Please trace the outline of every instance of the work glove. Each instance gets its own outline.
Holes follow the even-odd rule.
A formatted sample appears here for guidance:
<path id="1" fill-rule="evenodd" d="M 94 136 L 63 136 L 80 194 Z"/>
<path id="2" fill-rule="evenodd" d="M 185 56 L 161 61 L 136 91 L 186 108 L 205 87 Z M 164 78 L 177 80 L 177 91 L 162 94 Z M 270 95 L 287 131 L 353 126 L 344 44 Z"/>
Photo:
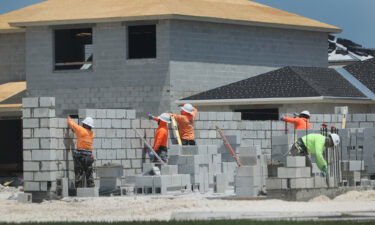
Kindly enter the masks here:
<path id="1" fill-rule="evenodd" d="M 327 168 L 325 165 L 321 170 L 321 175 L 322 177 L 326 177 L 327 175 Z"/>
<path id="2" fill-rule="evenodd" d="M 150 113 L 149 112 L 148 116 L 150 120 L 153 120 L 154 118 L 154 116 Z"/>
<path id="3" fill-rule="evenodd" d="M 285 116 L 286 115 L 282 114 L 279 116 L 279 120 L 283 120 Z"/>

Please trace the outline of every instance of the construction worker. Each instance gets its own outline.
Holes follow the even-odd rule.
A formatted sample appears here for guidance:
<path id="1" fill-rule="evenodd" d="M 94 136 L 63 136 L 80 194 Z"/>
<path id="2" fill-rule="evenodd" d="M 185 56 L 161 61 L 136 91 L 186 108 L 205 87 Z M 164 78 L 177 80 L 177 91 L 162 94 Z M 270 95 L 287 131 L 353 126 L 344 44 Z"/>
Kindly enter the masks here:
<path id="1" fill-rule="evenodd" d="M 82 122 L 82 126 L 76 124 L 68 115 L 67 122 L 70 127 L 77 136 L 77 144 L 76 149 L 73 153 L 73 158 L 74 162 L 76 187 L 95 187 L 93 176 L 93 166 L 94 158 L 92 153 L 92 149 L 94 134 L 92 130 L 94 126 L 94 120 L 90 117 L 86 117 Z M 86 183 L 83 181 L 86 180 Z"/>
<path id="2" fill-rule="evenodd" d="M 190 104 L 188 102 L 187 104 L 181 105 L 179 106 L 181 115 L 174 114 L 170 114 L 176 119 L 178 126 L 179 134 L 180 134 L 182 145 L 196 145 L 194 131 L 194 122 L 195 118 L 199 111 Z"/>
<path id="3" fill-rule="evenodd" d="M 311 125 L 309 121 L 310 117 L 310 115 L 309 111 L 305 110 L 298 114 L 295 113 L 294 116 L 296 117 L 288 117 L 283 115 L 279 118 L 282 120 L 289 123 L 293 123 L 296 130 L 305 130 L 310 129 Z"/>
<path id="4" fill-rule="evenodd" d="M 311 154 L 315 154 L 317 166 L 321 171 L 323 176 L 327 176 L 327 163 L 323 157 L 323 153 L 327 148 L 331 148 L 338 145 L 340 142 L 340 137 L 336 134 L 330 133 L 327 137 L 323 135 L 314 133 L 313 134 L 309 134 L 298 139 L 292 146 L 290 150 L 291 155 L 296 156 L 306 156 L 306 166 L 312 167 L 311 161 L 308 155 Z"/>
<path id="5" fill-rule="evenodd" d="M 171 123 L 171 119 L 169 114 L 167 113 L 162 113 L 159 117 L 155 117 L 151 114 L 149 114 L 149 118 L 150 120 L 154 120 L 158 123 L 158 127 L 155 134 L 154 138 L 154 142 L 153 149 L 164 162 L 168 161 L 167 160 L 167 149 L 168 129 L 168 123 Z M 153 162 L 157 162 L 158 160 L 154 154 L 154 152 L 150 151 L 149 154 L 150 158 Z"/>

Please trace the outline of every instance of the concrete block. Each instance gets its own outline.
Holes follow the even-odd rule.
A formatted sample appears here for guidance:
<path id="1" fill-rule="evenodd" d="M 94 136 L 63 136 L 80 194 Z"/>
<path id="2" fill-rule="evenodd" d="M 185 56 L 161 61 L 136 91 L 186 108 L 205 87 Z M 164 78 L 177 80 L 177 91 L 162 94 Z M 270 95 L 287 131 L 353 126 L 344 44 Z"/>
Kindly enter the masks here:
<path id="1" fill-rule="evenodd" d="M 39 106 L 42 107 L 55 107 L 55 98 L 53 97 L 40 97 L 39 100 Z"/>
<path id="2" fill-rule="evenodd" d="M 278 170 L 277 175 L 278 173 L 278 178 L 306 178 L 311 176 L 311 171 L 310 173 L 311 168 L 309 167 L 288 168 L 285 167 L 279 167 Z"/>
<path id="3" fill-rule="evenodd" d="M 31 192 L 34 191 L 40 191 L 40 186 L 39 182 L 25 181 L 24 184 L 24 191 L 28 191 L 26 192 L 31 191 Z"/>
<path id="4" fill-rule="evenodd" d="M 184 155 L 197 155 L 198 153 L 198 146 L 182 146 L 181 150 L 181 154 Z"/>
<path id="5" fill-rule="evenodd" d="M 287 179 L 279 178 L 267 178 L 266 181 L 266 189 L 269 190 L 274 190 L 287 189 L 288 185 L 287 187 L 288 182 Z"/>
<path id="6" fill-rule="evenodd" d="M 35 97 L 33 98 L 22 98 L 22 107 L 25 108 L 34 108 L 39 107 L 39 99 Z"/>
<path id="7" fill-rule="evenodd" d="M 77 188 L 77 197 L 99 197 L 99 189 L 95 187 L 96 188 Z"/>
<path id="8" fill-rule="evenodd" d="M 23 128 L 38 128 L 39 126 L 39 120 L 37 119 L 32 119 L 24 118 L 23 121 Z"/>
<path id="9" fill-rule="evenodd" d="M 30 193 L 18 193 L 17 197 L 17 201 L 20 203 L 32 203 L 32 194 Z"/>
<path id="10" fill-rule="evenodd" d="M 122 165 L 113 164 L 109 164 L 104 166 L 96 167 L 96 174 L 97 176 L 102 178 L 103 177 L 121 177 L 125 174 L 123 174 L 123 169 Z"/>
<path id="11" fill-rule="evenodd" d="M 258 160 L 257 156 L 240 156 L 239 158 L 242 165 L 247 166 L 253 166 L 257 165 Z"/>
<path id="12" fill-rule="evenodd" d="M 176 165 L 161 165 L 161 175 L 173 175 L 178 174 L 178 166 Z"/>
<path id="13" fill-rule="evenodd" d="M 314 183 L 314 187 L 317 188 L 323 188 L 327 187 L 327 182 L 325 177 L 315 176 L 314 178 L 313 176 Z"/>
<path id="14" fill-rule="evenodd" d="M 241 198 L 246 198 L 257 197 L 259 192 L 259 187 L 255 186 L 251 186 L 247 187 L 235 187 L 235 189 L 236 197 Z"/>
<path id="15" fill-rule="evenodd" d="M 306 167 L 306 160 L 305 156 L 287 156 L 287 164 L 286 162 L 287 167 Z"/>
<path id="16" fill-rule="evenodd" d="M 216 174 L 215 177 L 215 184 L 214 191 L 217 193 L 225 193 L 225 192 L 227 188 L 227 183 L 226 174 L 222 173 L 220 174 Z"/>
<path id="17" fill-rule="evenodd" d="M 123 187 L 120 187 L 121 196 L 127 195 L 130 196 L 135 194 L 135 188 L 132 186 L 127 186 Z"/>
<path id="18" fill-rule="evenodd" d="M 290 187 L 291 189 L 308 188 L 313 188 L 314 186 L 314 178 L 290 178 L 289 181 Z"/>
<path id="19" fill-rule="evenodd" d="M 241 156 L 257 156 L 262 154 L 261 151 L 261 150 L 260 146 L 251 146 L 247 147 L 239 147 L 238 150 L 238 155 Z"/>
<path id="20" fill-rule="evenodd" d="M 242 167 L 237 167 L 235 172 L 236 176 L 253 176 L 251 177 L 259 176 L 259 172 L 258 167 L 254 166 L 240 166 Z"/>
<path id="21" fill-rule="evenodd" d="M 55 109 L 45 108 L 35 108 L 34 110 L 33 108 L 33 113 L 34 117 L 39 118 L 49 118 L 57 116 L 55 114 Z"/>
<path id="22" fill-rule="evenodd" d="M 182 147 L 183 146 L 177 145 L 170 145 L 170 147 L 168 151 L 168 155 L 170 156 L 175 155 L 181 155 Z"/>
<path id="23" fill-rule="evenodd" d="M 126 115 L 128 119 L 135 119 L 136 117 L 136 111 L 134 110 L 126 110 Z"/>
<path id="24" fill-rule="evenodd" d="M 255 186 L 259 186 L 260 184 L 259 180 L 260 181 L 259 177 L 247 176 L 237 176 L 237 174 L 234 178 L 235 187 L 242 187 Z"/>
<path id="25" fill-rule="evenodd" d="M 153 168 L 155 167 L 155 163 L 143 163 L 142 168 L 142 169 L 144 175 L 148 175 L 152 174 Z"/>

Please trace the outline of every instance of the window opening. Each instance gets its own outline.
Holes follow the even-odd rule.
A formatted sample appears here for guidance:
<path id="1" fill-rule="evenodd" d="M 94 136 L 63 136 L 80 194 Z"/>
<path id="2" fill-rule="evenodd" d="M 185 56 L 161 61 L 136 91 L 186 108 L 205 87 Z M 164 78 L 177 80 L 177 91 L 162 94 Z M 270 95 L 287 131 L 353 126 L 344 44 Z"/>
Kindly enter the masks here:
<path id="1" fill-rule="evenodd" d="M 143 25 L 139 26 L 129 26 L 128 29 L 128 57 L 129 59 L 152 58 L 156 58 L 156 25 Z"/>

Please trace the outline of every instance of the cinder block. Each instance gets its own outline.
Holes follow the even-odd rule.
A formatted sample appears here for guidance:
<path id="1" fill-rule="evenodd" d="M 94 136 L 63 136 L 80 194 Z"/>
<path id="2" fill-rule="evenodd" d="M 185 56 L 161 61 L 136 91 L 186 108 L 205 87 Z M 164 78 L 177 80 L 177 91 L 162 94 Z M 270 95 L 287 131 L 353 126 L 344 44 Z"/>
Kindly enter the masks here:
<path id="1" fill-rule="evenodd" d="M 24 184 L 24 191 L 40 191 L 40 187 L 39 182 L 25 181 Z"/>
<path id="2" fill-rule="evenodd" d="M 168 151 L 168 155 L 170 156 L 174 155 L 173 156 L 177 155 L 181 155 L 181 152 L 182 146 L 178 145 L 170 145 L 170 147 Z"/>
<path id="3" fill-rule="evenodd" d="M 306 167 L 306 160 L 305 156 L 287 156 L 287 167 Z"/>
<path id="4" fill-rule="evenodd" d="M 173 175 L 178 174 L 178 166 L 176 165 L 161 165 L 161 175 Z"/>
<path id="5" fill-rule="evenodd" d="M 95 187 L 93 188 L 77 188 L 77 197 L 99 197 L 99 189 Z"/>
<path id="6" fill-rule="evenodd" d="M 240 166 L 242 167 L 237 167 L 235 172 L 236 176 L 253 176 L 251 177 L 259 176 L 259 174 L 258 167 L 254 166 Z"/>
<path id="7" fill-rule="evenodd" d="M 257 165 L 258 160 L 257 156 L 240 156 L 239 158 L 242 165 L 247 166 L 253 166 Z"/>
<path id="8" fill-rule="evenodd" d="M 227 183 L 226 174 L 222 173 L 223 174 L 216 174 L 215 177 L 215 186 L 214 191 L 217 193 L 225 193 L 225 192 L 227 188 Z"/>
<path id="9" fill-rule="evenodd" d="M 251 186 L 247 187 L 236 187 L 235 190 L 236 196 L 239 198 L 246 198 L 257 197 L 259 192 L 259 187 L 255 186 Z"/>
<path id="10" fill-rule="evenodd" d="M 39 120 L 37 119 L 32 119 L 24 118 L 23 121 L 23 128 L 38 128 L 39 126 Z"/>
<path id="11" fill-rule="evenodd" d="M 289 181 L 290 187 L 291 189 L 308 188 L 313 188 L 314 184 L 314 179 L 312 178 L 290 178 Z"/>
<path id="12" fill-rule="evenodd" d="M 20 203 L 32 203 L 32 194 L 30 193 L 18 193 L 17 197 L 17 201 Z"/>
<path id="13" fill-rule="evenodd" d="M 181 154 L 184 155 L 197 155 L 198 153 L 198 146 L 182 146 L 181 150 Z"/>
<path id="14" fill-rule="evenodd" d="M 313 176 L 314 183 L 314 187 L 317 188 L 322 188 L 327 187 L 327 182 L 325 177 L 315 176 L 314 178 Z"/>
<path id="15" fill-rule="evenodd" d="M 235 187 L 242 187 L 255 186 L 259 186 L 260 184 L 259 180 L 260 182 L 259 176 L 255 177 L 251 176 L 237 176 L 237 174 L 234 178 Z"/>
<path id="16" fill-rule="evenodd" d="M 55 107 L 55 98 L 53 97 L 40 97 L 39 100 L 39 106 L 42 107 Z"/>
<path id="17" fill-rule="evenodd" d="M 34 108 L 39 107 L 39 99 L 35 97 L 33 98 L 22 98 L 22 107 L 25 108 Z"/>
<path id="18" fill-rule="evenodd" d="M 311 171 L 310 173 L 311 168 L 309 167 L 288 168 L 285 167 L 279 167 L 278 170 L 278 178 L 301 178 L 306 177 L 306 178 L 311 176 Z"/>
<path id="19" fill-rule="evenodd" d="M 123 174 L 123 169 L 122 165 L 113 164 L 109 164 L 109 165 L 102 166 L 100 167 L 96 167 L 96 174 L 97 176 L 102 178 L 103 177 L 121 177 L 125 174 Z"/>
<path id="20" fill-rule="evenodd" d="M 55 114 L 55 109 L 45 108 L 35 108 L 34 110 L 33 108 L 33 113 L 34 117 L 39 118 L 46 117 L 44 118 L 49 118 L 57 116 Z"/>
<path id="21" fill-rule="evenodd" d="M 266 181 L 266 189 L 269 190 L 274 190 L 287 189 L 287 179 L 277 178 L 267 178 Z"/>

